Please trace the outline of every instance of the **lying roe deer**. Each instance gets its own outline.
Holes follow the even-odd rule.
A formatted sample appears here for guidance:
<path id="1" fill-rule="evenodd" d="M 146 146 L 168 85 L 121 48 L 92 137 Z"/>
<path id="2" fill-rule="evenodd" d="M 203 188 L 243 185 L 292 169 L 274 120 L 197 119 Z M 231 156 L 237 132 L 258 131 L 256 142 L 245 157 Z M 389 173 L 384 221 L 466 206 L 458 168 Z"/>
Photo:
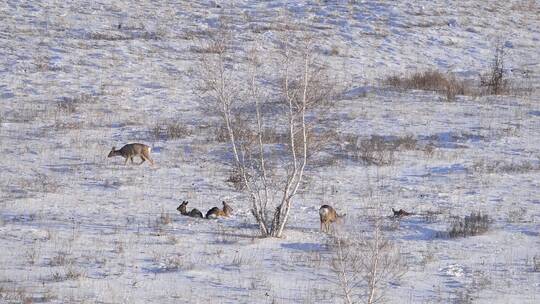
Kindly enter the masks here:
<path id="1" fill-rule="evenodd" d="M 220 217 L 229 217 L 232 213 L 233 209 L 224 201 L 222 202 L 223 206 L 223 209 L 219 209 L 218 207 L 214 207 L 209 210 L 206 214 L 206 218 L 208 219 Z"/>
<path id="2" fill-rule="evenodd" d="M 188 212 L 187 211 L 187 206 L 189 202 L 187 201 L 183 201 L 177 208 L 177 209 L 182 215 L 199 218 L 203 218 L 203 216 L 201 212 L 197 209 L 195 208 Z"/>
<path id="3" fill-rule="evenodd" d="M 121 156 L 125 158 L 125 164 L 127 164 L 128 160 L 130 160 L 133 165 L 133 157 L 137 156 L 141 158 L 142 161 L 137 165 L 140 165 L 147 160 L 153 165 L 154 163 L 150 156 L 151 147 L 143 144 L 137 143 L 130 143 L 132 144 L 127 144 L 118 150 L 116 150 L 114 146 L 108 155 L 108 157 Z"/>
<path id="4" fill-rule="evenodd" d="M 331 224 L 338 221 L 341 218 L 345 216 L 345 214 L 341 215 L 338 215 L 334 208 L 328 205 L 322 205 L 319 210 L 320 220 L 321 224 L 320 225 L 322 231 L 325 232 L 329 232 Z"/>
<path id="5" fill-rule="evenodd" d="M 397 211 L 393 208 L 392 209 L 394 215 L 392 216 L 397 217 L 401 217 L 413 215 L 415 213 L 411 213 L 406 211 L 402 209 L 401 209 Z"/>

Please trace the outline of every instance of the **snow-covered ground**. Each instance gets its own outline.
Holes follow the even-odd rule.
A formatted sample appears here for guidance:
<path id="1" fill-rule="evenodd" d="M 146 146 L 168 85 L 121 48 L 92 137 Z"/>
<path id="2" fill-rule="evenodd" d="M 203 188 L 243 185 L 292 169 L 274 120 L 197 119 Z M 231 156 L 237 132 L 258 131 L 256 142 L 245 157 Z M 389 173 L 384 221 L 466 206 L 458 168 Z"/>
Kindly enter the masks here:
<path id="1" fill-rule="evenodd" d="M 327 202 L 348 215 L 344 227 L 362 226 L 377 203 L 390 215 L 391 206 L 418 213 L 435 212 L 431 217 L 417 215 L 403 219 L 387 234 L 400 248 L 409 269 L 399 283 L 390 286 L 386 300 L 392 303 L 445 303 L 454 301 L 488 303 L 540 303 L 540 4 L 536 1 L 289 1 L 6 1 L 0 2 L 0 303 L 327 303 L 341 302 L 334 274 L 329 270 L 327 236 L 319 231 L 318 207 Z M 199 37 L 222 16 L 230 16 L 244 38 L 271 35 L 277 19 L 287 11 L 294 20 L 308 22 L 320 41 L 321 55 L 331 63 L 335 73 L 349 82 L 349 90 L 328 115 L 336 122 L 338 132 L 368 138 L 372 135 L 413 137 L 418 147 L 396 152 L 391 166 L 367 166 L 350 158 L 337 157 L 326 165 L 309 168 L 307 186 L 296 199 L 289 226 L 283 239 L 260 239 L 249 210 L 248 199 L 225 182 L 231 172 L 223 156 L 227 146 L 215 143 L 216 132 L 207 115 L 199 107 L 192 74 Z M 448 102 L 436 92 L 392 90 L 381 83 L 386 76 L 430 69 L 453 72 L 472 81 L 488 68 L 497 42 L 504 43 L 509 77 L 534 91 L 504 96 L 458 96 L 456 102 Z M 463 216 L 480 210 L 494 219 L 486 235 L 452 239 L 437 237 L 437 232 L 446 230 L 453 216 Z M 106 158 L 111 147 L 130 142 L 144 142 L 152 146 L 156 166 L 124 166 L 122 158 Z M 212 221 L 182 217 L 175 209 L 182 200 L 190 200 L 190 207 L 205 211 L 225 200 L 231 201 L 234 217 Z M 185 138 L 165 140 L 151 136 L 155 124 L 177 122 L 192 131 Z"/>

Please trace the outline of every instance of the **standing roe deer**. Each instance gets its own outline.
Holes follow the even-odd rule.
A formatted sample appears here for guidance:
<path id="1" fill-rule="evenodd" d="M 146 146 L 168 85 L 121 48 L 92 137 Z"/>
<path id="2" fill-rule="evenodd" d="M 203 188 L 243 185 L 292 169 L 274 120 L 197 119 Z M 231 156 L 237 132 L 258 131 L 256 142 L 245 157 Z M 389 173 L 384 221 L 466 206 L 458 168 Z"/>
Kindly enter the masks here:
<path id="1" fill-rule="evenodd" d="M 341 218 L 345 216 L 347 214 L 339 215 L 338 215 L 334 208 L 328 205 L 322 205 L 319 210 L 320 220 L 321 224 L 320 225 L 322 231 L 325 232 L 329 232 L 330 228 L 330 224 L 337 221 Z"/>
<path id="2" fill-rule="evenodd" d="M 218 207 L 214 207 L 209 210 L 206 214 L 206 217 L 207 219 L 220 217 L 229 217 L 232 213 L 233 209 L 224 201 L 222 202 L 223 206 L 223 209 L 219 209 Z"/>
<path id="3" fill-rule="evenodd" d="M 130 160 L 133 165 L 133 157 L 138 156 L 142 161 L 137 165 L 141 165 L 147 159 L 153 166 L 154 164 L 153 160 L 150 157 L 151 147 L 143 144 L 137 143 L 130 143 L 132 144 L 127 144 L 118 150 L 116 150 L 114 146 L 108 155 L 108 157 L 121 156 L 125 158 L 125 164 L 127 164 L 128 160 Z"/>
<path id="4" fill-rule="evenodd" d="M 192 217 L 203 218 L 203 216 L 201 212 L 199 210 L 195 208 L 188 212 L 187 211 L 187 204 L 190 202 L 186 201 L 183 201 L 177 208 L 178 211 L 183 215 Z"/>

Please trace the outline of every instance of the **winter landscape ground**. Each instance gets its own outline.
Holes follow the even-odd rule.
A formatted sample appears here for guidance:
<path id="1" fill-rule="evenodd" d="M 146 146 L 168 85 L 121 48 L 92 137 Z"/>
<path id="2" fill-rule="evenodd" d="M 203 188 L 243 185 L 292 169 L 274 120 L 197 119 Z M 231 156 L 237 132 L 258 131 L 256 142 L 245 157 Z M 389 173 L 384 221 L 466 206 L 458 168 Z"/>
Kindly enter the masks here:
<path id="1" fill-rule="evenodd" d="M 540 303 L 540 2 L 532 0 L 486 1 L 98 1 L 35 1 L 8 0 L 0 2 L 0 303 L 340 303 L 345 301 L 338 275 L 333 268 L 332 237 L 320 231 L 318 207 L 328 203 L 347 215 L 335 230 L 369 232 L 372 217 L 383 215 L 383 233 L 398 251 L 404 266 L 401 278 L 380 286 L 386 303 Z M 215 140 L 219 129 L 216 117 L 201 107 L 193 72 L 200 57 L 200 41 L 227 16 L 242 40 L 258 39 L 270 45 L 281 29 L 280 20 L 285 15 L 317 38 L 317 55 L 329 64 L 330 73 L 340 80 L 343 91 L 324 115 L 336 135 L 306 169 L 306 179 L 293 205 L 289 222 L 282 238 L 260 238 L 247 195 L 226 181 L 231 174 L 229 144 Z M 392 86 L 385 80 L 391 76 L 404 77 L 430 70 L 451 73 L 472 87 L 480 87 L 480 75 L 491 70 L 497 45 L 505 48 L 504 75 L 510 86 L 500 94 L 459 94 L 450 100 L 440 92 Z M 106 158 L 112 146 L 120 147 L 132 141 L 151 145 L 155 165 L 124 165 L 122 158 Z M 446 234 L 452 223 L 478 211 L 489 216 L 489 228 L 483 234 L 453 238 Z M 233 216 L 212 221 L 181 216 L 175 209 L 182 200 L 190 200 L 190 207 L 205 211 L 227 200 L 234 209 Z M 380 141 L 383 147 L 377 163 L 361 148 Z M 399 219 L 391 218 L 391 207 L 416 213 Z M 357 301 L 364 302 L 362 282 L 353 291 Z M 171 125 L 177 127 L 175 136 L 161 132 Z"/>

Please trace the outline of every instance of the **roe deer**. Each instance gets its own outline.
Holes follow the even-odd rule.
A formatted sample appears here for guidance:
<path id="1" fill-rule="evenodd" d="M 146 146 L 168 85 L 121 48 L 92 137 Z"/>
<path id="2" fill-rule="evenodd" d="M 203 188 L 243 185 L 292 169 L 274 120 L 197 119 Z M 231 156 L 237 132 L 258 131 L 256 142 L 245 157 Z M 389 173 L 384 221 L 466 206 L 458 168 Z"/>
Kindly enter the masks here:
<path id="1" fill-rule="evenodd" d="M 232 213 L 233 209 L 224 201 L 222 202 L 223 206 L 223 209 L 219 209 L 218 207 L 214 207 L 209 210 L 206 214 L 206 217 L 207 219 L 220 217 L 229 217 Z"/>
<path id="2" fill-rule="evenodd" d="M 397 217 L 401 217 L 413 215 L 413 213 L 408 212 L 402 209 L 401 209 L 397 211 L 393 208 L 392 209 L 394 215 L 392 216 Z"/>
<path id="3" fill-rule="evenodd" d="M 154 163 L 150 157 L 151 147 L 143 144 L 137 143 L 130 143 L 132 144 L 127 144 L 118 150 L 116 150 L 114 146 L 108 155 L 108 157 L 121 156 L 125 158 L 125 164 L 127 164 L 128 160 L 130 160 L 133 165 L 133 157 L 137 156 L 141 158 L 142 161 L 137 165 L 140 165 L 147 160 L 153 165 Z"/>
<path id="4" fill-rule="evenodd" d="M 177 209 L 182 215 L 199 218 L 203 218 L 203 216 L 201 212 L 197 209 L 195 208 L 188 212 L 187 211 L 187 206 L 189 202 L 187 201 L 183 201 L 177 208 Z"/>
<path id="5" fill-rule="evenodd" d="M 334 208 L 328 205 L 322 205 L 319 210 L 320 220 L 321 224 L 320 225 L 322 231 L 325 232 L 329 232 L 330 228 L 330 224 L 334 223 L 332 222 L 336 222 L 341 218 L 343 217 L 347 214 L 339 215 L 338 215 Z"/>

